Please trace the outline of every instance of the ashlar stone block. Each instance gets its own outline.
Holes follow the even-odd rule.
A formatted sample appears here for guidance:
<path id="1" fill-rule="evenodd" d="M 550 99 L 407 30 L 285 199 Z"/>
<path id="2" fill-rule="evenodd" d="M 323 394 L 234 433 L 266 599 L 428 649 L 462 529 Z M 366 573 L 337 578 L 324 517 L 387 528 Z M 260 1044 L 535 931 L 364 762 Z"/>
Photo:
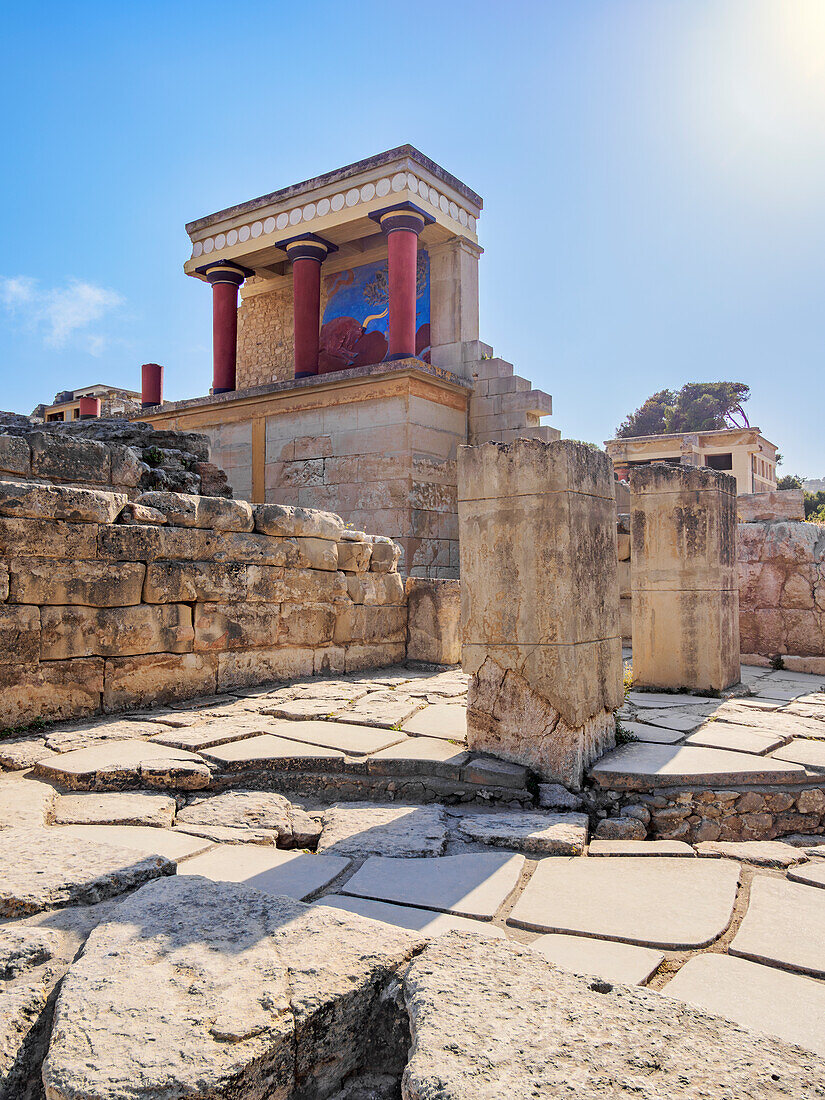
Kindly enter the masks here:
<path id="1" fill-rule="evenodd" d="M 472 675 L 468 698 L 468 745 L 532 767 L 544 778 L 573 786 L 580 785 L 585 767 L 613 745 L 613 712 L 622 701 L 614 483 L 611 463 L 605 454 L 571 441 L 519 440 L 510 444 L 491 443 L 459 449 L 459 502 L 463 668 Z"/>
<path id="2" fill-rule="evenodd" d="M 83 605 L 87 607 L 124 607 L 140 603 L 146 566 L 140 563 L 112 563 L 84 560 L 66 560 L 30 557 L 13 558 L 9 564 L 9 587 L 10 603 L 46 605 Z"/>
<path id="3" fill-rule="evenodd" d="M 110 657 L 121 657 L 150 653 L 184 653 L 192 650 L 194 637 L 191 608 L 182 604 L 164 604 L 114 608 L 101 608 L 74 606 L 44 607 L 41 612 L 42 655 L 44 660 L 54 660 L 95 655 Z"/>
<path id="4" fill-rule="evenodd" d="M 406 581 L 408 620 L 408 659 L 449 666 L 461 662 L 460 598 L 460 581 L 448 579 L 434 580 L 410 577 Z"/>

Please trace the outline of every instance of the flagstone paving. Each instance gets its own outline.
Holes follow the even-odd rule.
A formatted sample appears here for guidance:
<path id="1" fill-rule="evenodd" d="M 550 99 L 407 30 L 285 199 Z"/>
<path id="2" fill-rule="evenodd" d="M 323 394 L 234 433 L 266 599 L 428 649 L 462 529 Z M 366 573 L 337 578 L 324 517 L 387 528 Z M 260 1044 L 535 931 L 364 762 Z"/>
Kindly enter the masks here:
<path id="1" fill-rule="evenodd" d="M 716 842 L 700 842 L 696 844 L 696 854 L 702 857 L 734 859 L 761 867 L 786 868 L 805 861 L 808 857 L 804 851 L 779 841 L 762 841 Z"/>
<path id="2" fill-rule="evenodd" d="M 668 744 L 680 741 L 684 736 L 684 731 L 652 725 L 639 721 L 621 721 L 622 729 L 635 740 L 647 742 Z"/>
<path id="3" fill-rule="evenodd" d="M 616 942 L 580 936 L 553 933 L 538 937 L 529 944 L 531 948 L 540 952 L 552 962 L 566 970 L 581 974 L 593 975 L 606 981 L 634 985 L 644 984 L 663 962 L 665 957 L 663 953 L 647 948 Z"/>
<path id="4" fill-rule="evenodd" d="M 682 841 L 659 840 L 647 841 L 597 839 L 589 841 L 588 852 L 590 856 L 662 856 L 695 857 L 696 852 L 692 846 Z"/>
<path id="5" fill-rule="evenodd" d="M 466 707 L 461 705 L 436 703 L 415 714 L 404 722 L 401 727 L 406 733 L 445 739 L 464 739 L 466 735 Z"/>
<path id="6" fill-rule="evenodd" d="M 788 879 L 797 882 L 812 886 L 825 888 L 825 860 L 819 860 L 818 862 L 794 867 L 788 872 Z"/>
<path id="7" fill-rule="evenodd" d="M 790 761 L 800 765 L 811 771 L 825 772 L 825 740 L 816 740 L 805 738 L 794 738 L 784 747 L 775 751 L 772 755 L 773 759 L 781 761 Z"/>
<path id="8" fill-rule="evenodd" d="M 560 855 L 571 856 L 582 855 L 587 842 L 589 821 L 587 814 L 571 813 L 560 814 L 522 812 L 480 814 L 474 813 L 462 815 L 457 821 L 457 830 L 462 836 L 496 847 L 511 848 L 531 855 Z"/>
<path id="9" fill-rule="evenodd" d="M 288 896 L 301 901 L 333 882 L 349 865 L 350 861 L 344 857 L 329 855 L 312 855 L 283 851 L 269 847 L 225 845 L 221 844 L 200 855 L 195 856 L 179 866 L 178 875 L 198 875 L 217 882 L 221 881 L 241 883 L 270 894 Z"/>
<path id="10" fill-rule="evenodd" d="M 492 938 L 505 939 L 506 935 L 504 929 L 483 921 L 434 912 L 430 910 L 338 894 L 327 894 L 313 904 L 326 905 L 419 933 L 428 937 L 436 937 L 451 931 L 465 931 Z"/>
<path id="11" fill-rule="evenodd" d="M 703 726 L 685 738 L 684 744 L 724 749 L 762 755 L 783 745 L 784 741 L 783 737 L 758 732 L 749 727 L 714 721 Z"/>
<path id="12" fill-rule="evenodd" d="M 323 829 L 318 846 L 318 852 L 363 857 L 377 854 L 401 857 L 442 856 L 447 842 L 446 814 L 441 806 L 432 806 L 361 803 L 333 805 L 323 813 Z"/>
<path id="13" fill-rule="evenodd" d="M 637 789 L 653 787 L 683 786 L 692 783 L 735 785 L 792 782 L 805 777 L 805 768 L 800 764 L 728 750 L 688 746 L 639 743 L 624 745 L 603 757 L 592 768 L 590 774 L 600 785 L 614 789 Z"/>
<path id="14" fill-rule="evenodd" d="M 55 835 L 73 838 L 76 843 L 103 843 L 130 850 L 144 856 L 161 856 L 176 862 L 208 850 L 211 846 L 211 842 L 182 832 L 176 829 L 166 829 L 144 826 L 98 825 L 55 826 Z"/>
<path id="15" fill-rule="evenodd" d="M 176 803 L 174 799 L 164 794 L 141 791 L 132 792 L 88 793 L 58 796 L 53 811 L 53 823 L 59 825 L 79 824 L 96 825 L 104 824 L 167 827 L 172 825 L 176 811 Z"/>
<path id="16" fill-rule="evenodd" d="M 825 977 L 825 893 L 810 886 L 759 875 L 753 880 L 747 913 L 729 948 L 730 953 L 757 961 L 807 973 L 819 977 Z"/>

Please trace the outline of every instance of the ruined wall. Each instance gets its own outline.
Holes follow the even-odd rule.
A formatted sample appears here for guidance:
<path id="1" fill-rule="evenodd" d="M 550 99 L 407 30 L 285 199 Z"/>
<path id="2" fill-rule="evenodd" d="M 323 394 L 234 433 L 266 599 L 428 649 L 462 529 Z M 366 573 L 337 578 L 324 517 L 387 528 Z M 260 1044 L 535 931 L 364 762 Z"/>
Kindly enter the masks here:
<path id="1" fill-rule="evenodd" d="M 738 527 L 738 568 L 739 572 L 741 648 L 745 662 L 756 656 L 771 658 L 780 655 L 792 655 L 810 659 L 804 666 L 786 662 L 787 666 L 825 674 L 825 525 L 795 521 L 741 523 Z"/>
<path id="2" fill-rule="evenodd" d="M 391 540 L 346 531 L 340 518 L 329 513 L 164 492 L 148 493 L 131 505 L 124 494 L 0 480 L 0 728 L 28 724 L 38 718 L 57 719 L 148 705 L 277 679 L 382 666 L 404 659 L 406 614 L 404 586 L 397 572 L 398 548 Z"/>
<path id="3" fill-rule="evenodd" d="M 239 390 L 275 381 L 284 381 L 294 376 L 294 345 L 292 289 L 291 285 L 263 294 L 252 295 L 242 299 L 238 312 L 236 386 Z"/>

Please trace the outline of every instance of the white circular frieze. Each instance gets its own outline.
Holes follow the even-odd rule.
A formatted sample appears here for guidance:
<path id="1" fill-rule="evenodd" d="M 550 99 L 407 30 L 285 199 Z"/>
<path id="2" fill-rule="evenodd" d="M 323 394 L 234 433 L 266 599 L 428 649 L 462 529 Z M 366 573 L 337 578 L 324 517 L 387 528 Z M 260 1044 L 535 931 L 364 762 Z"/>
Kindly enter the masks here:
<path id="1" fill-rule="evenodd" d="M 449 211 L 450 215 L 454 220 L 458 220 L 458 205 L 454 202 L 450 202 L 449 207 Z"/>
<path id="2" fill-rule="evenodd" d="M 344 195 L 338 192 L 331 200 L 331 208 L 334 212 L 338 212 L 343 208 L 345 200 Z"/>
<path id="3" fill-rule="evenodd" d="M 203 243 L 203 250 L 204 254 L 208 254 L 212 252 L 214 248 L 214 240 L 211 238 L 207 238 Z"/>
<path id="4" fill-rule="evenodd" d="M 438 204 L 441 211 L 445 213 L 449 212 L 449 202 L 445 195 L 441 195 Z"/>
<path id="5" fill-rule="evenodd" d="M 391 191 L 391 181 L 387 178 L 381 178 L 376 185 L 376 192 L 379 197 L 384 197 Z"/>
<path id="6" fill-rule="evenodd" d="M 199 241 L 194 243 L 192 255 L 195 258 L 199 257 L 203 251 L 203 242 Z"/>
<path id="7" fill-rule="evenodd" d="M 296 208 L 289 212 L 289 224 L 294 226 L 300 223 L 302 217 L 301 208 Z"/>
<path id="8" fill-rule="evenodd" d="M 362 201 L 367 202 L 374 198 L 376 191 L 375 185 L 372 183 L 368 183 L 360 188 L 360 197 Z"/>
<path id="9" fill-rule="evenodd" d="M 403 172 L 395 174 L 393 177 L 391 185 L 394 192 L 399 192 L 406 188 L 407 182 L 407 174 Z"/>
<path id="10" fill-rule="evenodd" d="M 215 241 L 215 249 L 220 250 L 224 248 L 226 243 L 226 238 L 225 234 L 221 233 L 216 236 Z"/>
<path id="11" fill-rule="evenodd" d="M 330 200 L 327 198 L 322 198 L 317 205 L 317 213 L 320 218 L 328 214 L 330 210 Z"/>
<path id="12" fill-rule="evenodd" d="M 459 211 L 459 220 L 461 225 L 467 226 L 468 222 L 468 216 L 466 211 L 462 207 Z"/>
<path id="13" fill-rule="evenodd" d="M 410 190 L 416 192 L 418 188 L 419 182 L 418 177 L 411 173 L 407 173 L 407 184 Z"/>
<path id="14" fill-rule="evenodd" d="M 309 203 L 303 208 L 302 213 L 303 221 L 310 221 L 315 217 L 317 208 L 315 203 Z"/>
<path id="15" fill-rule="evenodd" d="M 468 225 L 471 230 L 475 231 L 476 225 L 476 220 L 474 216 L 468 215 Z"/>
<path id="16" fill-rule="evenodd" d="M 264 221 L 263 226 L 263 230 L 265 234 L 271 234 L 276 228 L 276 222 L 275 218 L 270 216 Z"/>
<path id="17" fill-rule="evenodd" d="M 289 214 L 286 212 L 282 212 L 277 216 L 276 223 L 276 228 L 280 230 L 286 228 L 289 223 Z"/>
<path id="18" fill-rule="evenodd" d="M 263 225 L 261 221 L 257 221 L 251 225 L 251 235 L 253 238 L 257 238 L 261 236 L 263 231 Z"/>
<path id="19" fill-rule="evenodd" d="M 237 243 L 238 239 L 238 234 L 237 230 L 233 229 L 226 235 L 226 242 L 228 246 L 233 246 Z"/>
<path id="20" fill-rule="evenodd" d="M 250 235 L 250 228 L 248 225 L 244 225 L 239 229 L 238 234 L 238 238 L 241 243 L 245 242 L 249 239 Z"/>
<path id="21" fill-rule="evenodd" d="M 346 194 L 346 204 L 349 208 L 354 206 L 359 202 L 360 196 L 360 191 L 356 188 L 352 188 Z"/>
<path id="22" fill-rule="evenodd" d="M 421 180 L 418 184 L 418 192 L 420 196 L 426 200 L 429 195 L 429 187 L 425 181 Z"/>
<path id="23" fill-rule="evenodd" d="M 434 206 L 438 206 L 440 195 L 434 188 L 429 188 L 429 202 Z"/>

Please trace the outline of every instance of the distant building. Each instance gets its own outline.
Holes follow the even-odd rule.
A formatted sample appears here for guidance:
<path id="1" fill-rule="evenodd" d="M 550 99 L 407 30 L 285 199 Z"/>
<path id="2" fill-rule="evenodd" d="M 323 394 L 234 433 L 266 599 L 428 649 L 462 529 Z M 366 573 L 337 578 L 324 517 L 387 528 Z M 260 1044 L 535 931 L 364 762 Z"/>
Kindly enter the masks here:
<path id="1" fill-rule="evenodd" d="M 825 478 L 820 478 L 818 479 L 810 479 L 803 481 L 802 486 L 805 491 L 812 493 L 816 493 L 825 491 Z"/>
<path id="2" fill-rule="evenodd" d="M 67 421 L 99 417 L 126 417 L 141 411 L 140 393 L 103 384 L 96 384 L 84 388 L 57 393 L 51 405 L 38 405 L 30 415 L 49 421 Z"/>
<path id="3" fill-rule="evenodd" d="M 738 494 L 766 492 L 776 488 L 776 446 L 763 436 L 759 428 L 732 428 L 710 431 L 621 438 L 605 441 L 605 447 L 613 462 L 615 472 L 620 480 L 625 480 L 631 467 L 659 462 L 708 467 L 728 472 L 736 477 Z"/>

